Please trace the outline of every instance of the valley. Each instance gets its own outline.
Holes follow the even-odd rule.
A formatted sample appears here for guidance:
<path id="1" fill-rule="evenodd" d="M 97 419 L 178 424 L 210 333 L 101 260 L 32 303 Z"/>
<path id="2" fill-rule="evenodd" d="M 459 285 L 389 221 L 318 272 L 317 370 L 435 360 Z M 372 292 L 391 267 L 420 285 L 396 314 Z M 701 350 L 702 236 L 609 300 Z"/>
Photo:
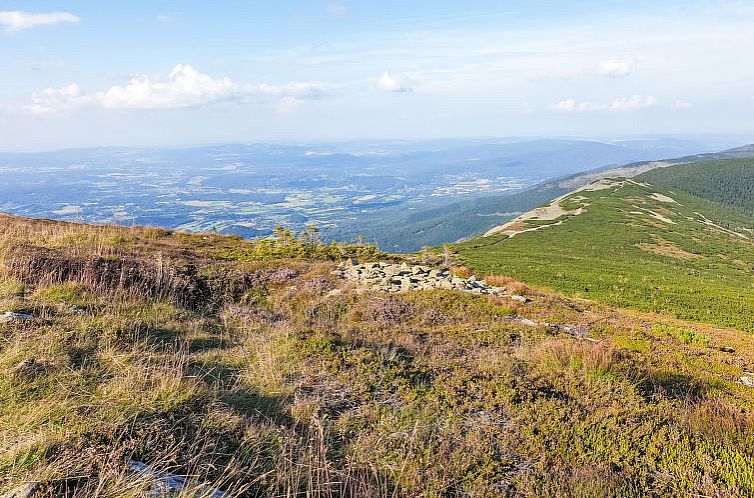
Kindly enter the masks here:
<path id="1" fill-rule="evenodd" d="M 565 139 L 533 140 L 500 139 L 411 142 L 384 141 L 289 145 L 277 144 L 223 145 L 185 148 L 116 148 L 76 149 L 46 153 L 0 153 L 0 211 L 18 215 L 94 223 L 115 223 L 125 225 L 150 225 L 195 232 L 216 232 L 252 238 L 270 236 L 277 225 L 300 231 L 314 224 L 324 239 L 357 241 L 361 236 L 393 252 L 410 251 L 476 234 L 504 219 L 513 208 L 453 224 L 451 230 L 439 230 L 440 224 L 433 221 L 422 227 L 400 217 L 431 218 L 460 201 L 473 204 L 489 195 L 508 195 L 538 184 L 547 179 L 609 165 L 706 149 L 707 143 L 666 139 L 609 143 Z"/>

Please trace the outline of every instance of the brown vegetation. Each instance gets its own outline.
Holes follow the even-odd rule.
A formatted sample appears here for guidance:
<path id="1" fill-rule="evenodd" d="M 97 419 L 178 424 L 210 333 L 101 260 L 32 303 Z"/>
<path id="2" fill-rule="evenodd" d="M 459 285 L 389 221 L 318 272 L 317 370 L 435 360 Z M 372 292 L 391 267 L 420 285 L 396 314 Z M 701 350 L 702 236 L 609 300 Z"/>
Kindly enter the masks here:
<path id="1" fill-rule="evenodd" d="M 127 473 L 127 460 L 137 460 L 211 484 L 236 496 L 384 497 L 495 496 L 749 496 L 754 493 L 754 390 L 736 382 L 742 372 L 754 365 L 748 334 L 617 310 L 528 290 L 505 277 L 494 277 L 492 284 L 508 286 L 535 299 L 526 305 L 503 298 L 438 291 L 385 295 L 330 292 L 336 284 L 328 258 L 284 248 L 289 258 L 250 258 L 263 249 L 235 238 L 183 234 L 146 228 L 91 227 L 2 217 L 0 248 L 0 309 L 30 313 L 34 320 L 0 323 L 0 491 L 29 480 L 41 481 L 48 496 L 105 497 L 137 496 L 149 484 Z M 684 339 L 706 336 L 707 342 Z"/>

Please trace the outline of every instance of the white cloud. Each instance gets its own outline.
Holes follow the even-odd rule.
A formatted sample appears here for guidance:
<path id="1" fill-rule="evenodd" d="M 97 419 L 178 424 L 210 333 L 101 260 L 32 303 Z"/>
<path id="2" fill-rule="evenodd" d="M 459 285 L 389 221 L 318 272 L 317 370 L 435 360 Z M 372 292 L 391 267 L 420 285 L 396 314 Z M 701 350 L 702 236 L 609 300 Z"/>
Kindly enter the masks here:
<path id="1" fill-rule="evenodd" d="M 109 109 L 126 108 L 135 108 L 148 109 L 188 107 L 235 99 L 241 97 L 241 90 L 234 82 L 227 78 L 216 79 L 208 75 L 198 72 L 189 65 L 178 64 L 174 67 L 167 78 L 144 76 L 134 78 L 125 86 L 116 85 L 104 92 L 99 93 L 97 97 L 102 106 Z"/>
<path id="2" fill-rule="evenodd" d="M 277 106 L 277 111 L 279 114 L 286 115 L 291 114 L 298 110 L 303 104 L 303 101 L 294 97 L 288 96 L 282 98 L 279 102 Z"/>
<path id="3" fill-rule="evenodd" d="M 55 12 L 34 14 L 20 11 L 0 11 L 0 25 L 4 26 L 8 32 L 13 32 L 41 25 L 48 25 L 62 23 L 75 23 L 80 21 L 79 17 L 67 12 Z"/>
<path id="4" fill-rule="evenodd" d="M 164 23 L 169 22 L 171 21 L 171 17 L 164 15 L 160 14 L 162 15 L 158 15 L 154 18 L 158 21 Z"/>
<path id="5" fill-rule="evenodd" d="M 304 101 L 325 98 L 337 88 L 332 85 L 307 82 L 294 82 L 283 85 L 275 85 L 264 83 L 240 85 L 228 78 L 216 78 L 198 71 L 189 65 L 178 64 L 166 77 L 144 75 L 134 78 L 125 85 L 115 85 L 106 90 L 96 94 L 96 99 L 87 95 L 78 85 L 74 84 L 60 88 L 49 88 L 32 94 L 31 104 L 26 108 L 34 114 L 43 114 L 74 109 L 90 104 L 97 104 L 106 109 L 160 109 L 193 107 L 228 101 L 234 101 L 251 103 L 277 102 L 277 110 L 282 113 L 290 113 L 297 109 Z"/>
<path id="6" fill-rule="evenodd" d="M 559 102 L 555 105 L 555 110 L 562 112 L 578 112 L 601 111 L 609 111 L 620 112 L 633 111 L 654 106 L 659 100 L 652 96 L 631 95 L 633 96 L 619 98 L 615 100 L 610 104 L 585 101 L 579 102 L 574 99 L 566 99 Z"/>
<path id="7" fill-rule="evenodd" d="M 59 88 L 49 88 L 32 94 L 31 103 L 27 109 L 34 114 L 48 114 L 71 110 L 88 105 L 92 102 L 92 98 L 85 94 L 76 83 Z"/>
<path id="8" fill-rule="evenodd" d="M 408 92 L 413 90 L 411 83 L 407 78 L 399 76 L 394 76 L 387 72 L 384 72 L 375 82 L 375 87 L 379 90 L 389 92 Z"/>
<path id="9" fill-rule="evenodd" d="M 598 73 L 604 76 L 613 77 L 623 77 L 628 76 L 632 72 L 635 65 L 635 59 L 617 58 L 606 60 L 600 63 L 597 69 Z"/>
<path id="10" fill-rule="evenodd" d="M 579 104 L 573 99 L 566 99 L 559 102 L 555 105 L 555 110 L 563 112 L 571 112 L 576 111 L 578 106 L 588 104 L 584 103 Z"/>
<path id="11" fill-rule="evenodd" d="M 653 106 L 658 102 L 658 99 L 652 96 L 631 95 L 633 96 L 616 99 L 610 106 L 609 110 L 620 111 L 632 111 Z"/>

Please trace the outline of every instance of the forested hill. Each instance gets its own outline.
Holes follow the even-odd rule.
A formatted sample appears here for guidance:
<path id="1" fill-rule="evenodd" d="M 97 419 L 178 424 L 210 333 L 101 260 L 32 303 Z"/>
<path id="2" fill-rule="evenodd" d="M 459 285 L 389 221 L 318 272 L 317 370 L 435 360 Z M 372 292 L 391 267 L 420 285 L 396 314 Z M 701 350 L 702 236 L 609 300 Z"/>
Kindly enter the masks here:
<path id="1" fill-rule="evenodd" d="M 669 188 L 682 190 L 690 194 L 725 206 L 742 214 L 754 217 L 754 158 L 741 158 L 724 160 L 708 161 L 652 170 L 639 176 L 637 179 L 653 184 L 661 184 Z"/>

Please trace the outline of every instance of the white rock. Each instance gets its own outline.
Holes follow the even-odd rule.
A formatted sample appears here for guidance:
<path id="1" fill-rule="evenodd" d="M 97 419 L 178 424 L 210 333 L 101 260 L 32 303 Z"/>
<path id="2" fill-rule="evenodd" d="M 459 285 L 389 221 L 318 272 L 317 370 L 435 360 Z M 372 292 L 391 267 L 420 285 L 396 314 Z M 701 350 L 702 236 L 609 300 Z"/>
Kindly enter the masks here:
<path id="1" fill-rule="evenodd" d="M 2 496 L 2 498 L 31 498 L 35 496 L 38 490 L 39 486 L 37 483 L 28 483 L 15 488 Z"/>
<path id="2" fill-rule="evenodd" d="M 750 373 L 748 374 L 740 377 L 740 382 L 744 385 L 748 387 L 754 387 L 754 374 Z"/>
<path id="3" fill-rule="evenodd" d="M 34 319 L 32 315 L 7 311 L 0 317 L 0 323 L 5 323 L 13 321 L 26 320 L 30 320 Z"/>
<path id="4" fill-rule="evenodd" d="M 165 498 L 172 497 L 177 495 L 196 498 L 232 498 L 229 494 L 200 483 L 195 483 L 184 477 L 169 473 L 157 471 L 150 466 L 144 463 L 132 460 L 129 464 L 129 472 L 136 475 L 149 483 L 151 487 L 145 496 L 152 498 Z"/>

